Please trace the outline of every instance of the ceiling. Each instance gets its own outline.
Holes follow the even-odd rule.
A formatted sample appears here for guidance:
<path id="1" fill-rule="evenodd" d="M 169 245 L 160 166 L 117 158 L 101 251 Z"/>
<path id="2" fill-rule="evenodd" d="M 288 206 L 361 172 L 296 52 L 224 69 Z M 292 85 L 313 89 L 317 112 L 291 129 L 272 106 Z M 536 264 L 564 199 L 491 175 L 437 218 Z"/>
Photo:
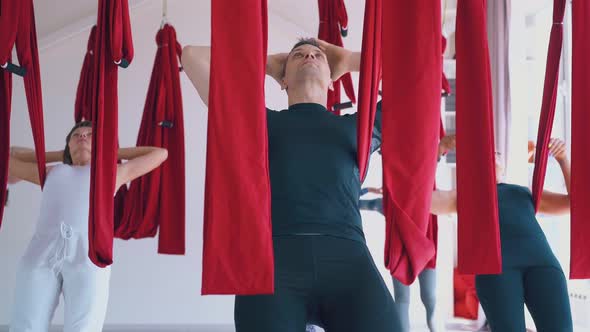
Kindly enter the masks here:
<path id="1" fill-rule="evenodd" d="M 83 21 L 92 22 L 95 18 L 98 0 L 34 0 L 38 37 L 41 42 L 47 38 Z M 312 36 L 317 34 L 318 17 L 317 10 L 317 0 L 267 0 L 269 8 L 269 18 L 271 28 L 279 19 L 282 27 L 294 30 L 298 36 Z M 361 49 L 362 25 L 364 14 L 364 0 L 345 0 L 349 19 L 349 36 L 344 40 L 345 46 L 354 49 Z M 445 25 L 443 30 L 447 36 L 454 31 L 455 15 L 457 0 L 441 0 L 441 7 L 444 13 L 444 19 Z M 551 4 L 553 0 L 513 0 L 519 6 L 529 13 L 533 13 Z M 163 0 L 128 0 L 132 11 L 137 7 L 143 5 L 158 5 Z M 181 6 L 182 0 L 169 0 L 169 5 Z M 212 0 L 189 0 L 208 3 Z"/>
<path id="2" fill-rule="evenodd" d="M 34 0 L 35 16 L 38 39 L 42 39 L 79 21 L 87 18 L 96 16 L 98 0 Z M 131 8 L 144 0 L 128 0 Z"/>
<path id="3" fill-rule="evenodd" d="M 42 40 L 72 25 L 84 20 L 95 20 L 98 0 L 34 0 L 38 38 Z M 290 26 L 298 28 L 300 35 L 317 35 L 318 16 L 317 11 L 317 0 L 268 0 L 269 14 L 278 17 Z M 350 47 L 361 46 L 362 24 L 364 13 L 364 0 L 345 0 L 349 17 L 350 35 L 345 41 L 346 45 Z M 135 7 L 145 4 L 157 4 L 162 0 L 129 0 L 131 11 Z M 443 6 L 446 6 L 447 12 L 453 15 L 457 0 L 443 0 Z M 169 0 L 169 6 L 176 0 Z M 190 0 L 194 1 L 212 1 L 210 0 Z"/>

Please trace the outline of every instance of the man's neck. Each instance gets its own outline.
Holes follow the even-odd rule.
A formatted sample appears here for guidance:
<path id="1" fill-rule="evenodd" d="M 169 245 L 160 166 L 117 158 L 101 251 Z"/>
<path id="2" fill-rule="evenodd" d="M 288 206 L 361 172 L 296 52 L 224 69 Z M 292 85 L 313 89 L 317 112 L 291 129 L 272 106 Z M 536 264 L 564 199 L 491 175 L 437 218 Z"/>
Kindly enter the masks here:
<path id="1" fill-rule="evenodd" d="M 326 108 L 327 100 L 327 89 L 324 89 L 316 84 L 307 84 L 296 87 L 289 88 L 288 95 L 288 102 L 289 106 L 300 103 L 314 103 L 322 105 Z"/>

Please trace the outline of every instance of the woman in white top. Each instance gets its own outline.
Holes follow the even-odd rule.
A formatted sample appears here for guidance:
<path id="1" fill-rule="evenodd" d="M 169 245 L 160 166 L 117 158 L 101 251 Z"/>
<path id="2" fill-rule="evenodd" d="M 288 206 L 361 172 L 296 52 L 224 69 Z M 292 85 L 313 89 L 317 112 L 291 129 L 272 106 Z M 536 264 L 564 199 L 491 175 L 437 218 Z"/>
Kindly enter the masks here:
<path id="1" fill-rule="evenodd" d="M 46 157 L 47 163 L 64 162 L 60 164 L 47 167 L 47 176 L 43 191 L 39 218 L 34 235 L 19 265 L 10 332 L 32 331 L 37 332 L 48 331 L 61 293 L 63 293 L 65 308 L 64 332 L 101 332 L 107 309 L 110 268 L 99 268 L 92 263 L 88 257 L 88 227 L 92 123 L 85 121 L 75 125 L 66 138 L 66 146 L 64 151 L 48 152 Z M 153 147 L 119 148 L 118 158 L 128 161 L 117 166 L 115 193 L 119 187 L 149 172 L 166 160 L 168 150 Z M 35 157 L 32 149 L 12 148 L 9 163 L 9 174 L 12 179 L 23 180 L 40 185 Z"/>

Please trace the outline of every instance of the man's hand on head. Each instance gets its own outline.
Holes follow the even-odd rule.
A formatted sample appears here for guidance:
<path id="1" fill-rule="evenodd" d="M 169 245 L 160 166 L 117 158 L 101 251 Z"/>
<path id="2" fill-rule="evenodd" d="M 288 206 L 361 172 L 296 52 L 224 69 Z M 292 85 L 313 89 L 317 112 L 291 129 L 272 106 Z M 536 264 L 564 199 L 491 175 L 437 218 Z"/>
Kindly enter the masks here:
<path id="1" fill-rule="evenodd" d="M 266 74 L 272 77 L 276 81 L 280 84 L 283 78 L 286 63 L 289 53 L 279 53 L 277 54 L 268 55 L 267 59 L 266 70 Z"/>
<path id="2" fill-rule="evenodd" d="M 342 47 L 340 47 L 319 39 L 316 39 L 319 45 L 321 50 L 325 53 L 330 67 L 332 80 L 335 81 L 343 75 L 351 71 L 353 71 L 356 66 L 354 64 L 354 59 L 353 52 Z"/>

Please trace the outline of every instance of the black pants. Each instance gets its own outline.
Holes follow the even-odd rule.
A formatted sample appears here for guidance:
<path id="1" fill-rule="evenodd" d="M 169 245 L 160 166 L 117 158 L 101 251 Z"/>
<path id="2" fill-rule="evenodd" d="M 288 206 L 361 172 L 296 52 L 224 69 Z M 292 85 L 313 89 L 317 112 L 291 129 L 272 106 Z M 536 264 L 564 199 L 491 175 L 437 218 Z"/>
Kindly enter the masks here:
<path id="1" fill-rule="evenodd" d="M 301 235 L 274 237 L 275 269 L 275 295 L 236 296 L 235 305 L 235 324 L 237 332 L 304 332 L 307 321 L 321 326 L 328 332 L 395 332 L 400 331 L 399 319 L 391 296 L 364 243 L 356 241 L 327 236 Z"/>
<path id="2" fill-rule="evenodd" d="M 506 268 L 501 275 L 476 275 L 476 287 L 478 296 L 491 328 L 495 332 L 521 332 L 525 330 L 524 304 L 528 307 L 538 332 L 569 332 L 573 331 L 571 312 L 567 289 L 566 279 L 561 269 L 554 266 L 534 266 L 525 268 Z"/>

